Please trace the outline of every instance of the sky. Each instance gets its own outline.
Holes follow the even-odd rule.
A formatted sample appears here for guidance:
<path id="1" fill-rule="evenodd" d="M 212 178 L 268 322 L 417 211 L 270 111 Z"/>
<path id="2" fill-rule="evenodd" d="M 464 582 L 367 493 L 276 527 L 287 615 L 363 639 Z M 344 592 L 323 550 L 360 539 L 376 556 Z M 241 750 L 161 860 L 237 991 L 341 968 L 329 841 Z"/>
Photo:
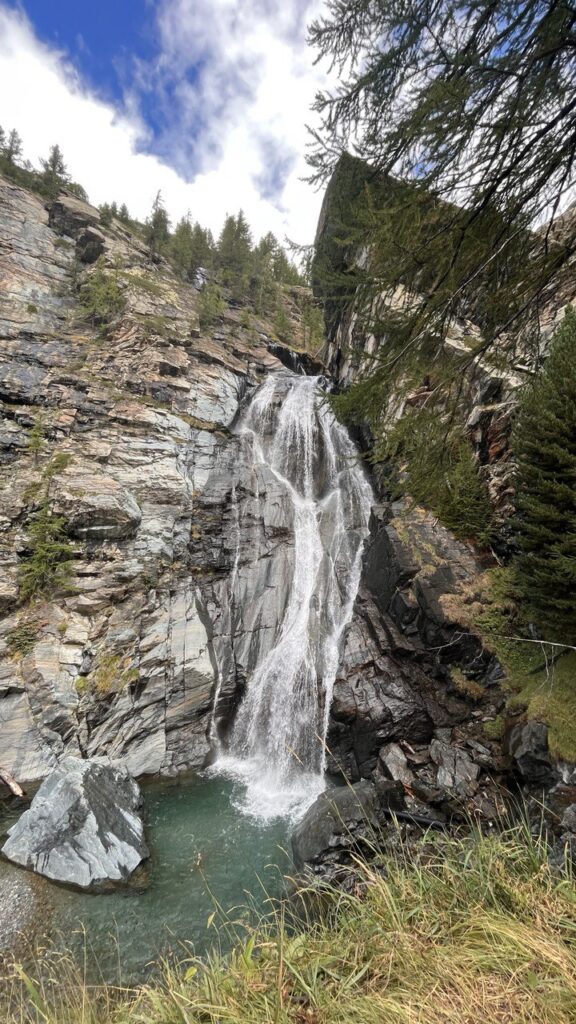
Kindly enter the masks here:
<path id="1" fill-rule="evenodd" d="M 79 0 L 0 0 L 0 124 L 6 131 L 16 127 L 24 142 L 24 156 L 36 165 L 54 142 L 59 144 L 72 177 L 86 188 L 92 203 L 125 202 L 133 216 L 144 220 L 159 189 L 172 221 L 188 213 L 217 234 L 226 214 L 243 209 L 257 238 L 268 231 L 305 245 L 313 240 L 322 196 L 305 182 L 306 124 L 314 124 L 310 108 L 316 91 L 327 83 L 324 70 L 314 64 L 314 54 L 306 45 L 307 24 L 319 13 L 321 0 Z"/>

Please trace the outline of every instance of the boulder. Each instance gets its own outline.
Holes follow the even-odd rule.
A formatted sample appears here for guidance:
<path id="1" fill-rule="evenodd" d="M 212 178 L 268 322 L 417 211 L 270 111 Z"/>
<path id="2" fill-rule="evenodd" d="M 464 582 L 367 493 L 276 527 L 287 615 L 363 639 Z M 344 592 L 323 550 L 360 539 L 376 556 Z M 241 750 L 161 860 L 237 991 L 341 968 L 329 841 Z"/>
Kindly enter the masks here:
<path id="1" fill-rule="evenodd" d="M 88 226 L 78 237 L 76 245 L 76 253 L 80 261 L 86 264 L 91 264 L 96 262 L 103 253 L 105 248 L 105 236 L 96 228 L 92 226 Z"/>
<path id="2" fill-rule="evenodd" d="M 537 721 L 529 721 L 515 726 L 510 733 L 509 749 L 516 770 L 524 782 L 537 785 L 547 785 L 553 782 L 557 775 L 548 748 L 548 732 L 545 724 Z"/>
<path id="3" fill-rule="evenodd" d="M 331 862 L 340 862 L 368 841 L 378 826 L 379 797 L 374 785 L 364 780 L 354 785 L 329 790 L 321 794 L 307 812 L 292 834 L 292 848 L 295 865 L 299 869 L 309 864 L 318 871 Z"/>
<path id="4" fill-rule="evenodd" d="M 143 824 L 138 812 L 141 802 L 140 788 L 125 769 L 105 758 L 86 760 L 68 757 L 44 780 L 30 806 L 11 829 L 1 852 L 7 859 L 52 880 L 86 890 L 98 890 L 108 885 L 127 882 L 134 871 L 149 854 L 144 838 Z"/>
<path id="5" fill-rule="evenodd" d="M 437 782 L 439 786 L 452 792 L 462 798 L 473 796 L 478 787 L 477 780 L 480 772 L 479 768 L 463 749 L 435 738 L 430 745 L 430 755 L 437 768 Z"/>
<path id="6" fill-rule="evenodd" d="M 76 197 L 61 193 L 58 197 L 50 206 L 48 213 L 50 227 L 59 234 L 66 235 L 73 238 L 78 238 L 85 229 L 99 223 L 100 219 L 99 211 L 88 203 Z"/>

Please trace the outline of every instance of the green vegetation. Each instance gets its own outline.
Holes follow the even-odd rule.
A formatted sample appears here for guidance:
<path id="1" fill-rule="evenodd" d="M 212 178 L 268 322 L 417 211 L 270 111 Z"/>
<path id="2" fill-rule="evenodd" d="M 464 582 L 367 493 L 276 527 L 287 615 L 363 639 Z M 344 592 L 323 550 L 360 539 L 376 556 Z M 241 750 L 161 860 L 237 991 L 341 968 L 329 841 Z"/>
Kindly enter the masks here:
<path id="1" fill-rule="evenodd" d="M 382 434 L 373 451 L 373 461 L 384 461 L 391 466 L 391 487 L 396 496 L 406 495 L 436 514 L 443 524 L 463 540 L 473 540 L 481 547 L 489 542 L 492 524 L 492 511 L 489 499 L 470 446 L 455 422 L 436 408 L 425 406 L 419 409 L 408 409 L 392 428 Z M 331 403 L 337 414 L 347 422 L 359 422 L 353 390 L 331 398 Z M 371 416 L 369 423 L 375 428 L 375 420 Z"/>
<path id="2" fill-rule="evenodd" d="M 47 159 L 41 159 L 42 172 L 41 177 L 41 186 L 44 194 L 48 200 L 52 201 L 56 199 L 62 188 L 70 184 L 70 176 L 67 170 L 62 153 L 58 145 L 53 145 L 50 149 L 49 154 Z M 81 198 L 87 198 L 83 189 Z M 79 186 L 76 186 L 76 195 L 78 191 Z"/>
<path id="3" fill-rule="evenodd" d="M 515 530 L 520 552 L 515 561 L 517 581 L 526 615 L 532 617 L 544 638 L 576 645 L 576 313 L 569 308 L 551 343 L 550 352 L 544 367 L 522 395 L 512 440 L 513 451 L 517 462 L 517 484 Z"/>
<path id="4" fill-rule="evenodd" d="M 89 691 L 100 697 L 104 697 L 111 693 L 118 692 L 139 678 L 138 669 L 129 667 L 129 660 L 118 655 L 106 654 L 100 657 L 97 668 L 85 678 L 78 677 L 77 688 L 80 693 Z"/>
<path id="5" fill-rule="evenodd" d="M 39 456 L 45 445 L 45 435 L 44 426 L 41 414 L 37 414 L 32 427 L 29 431 L 28 449 L 33 456 L 36 463 Z"/>
<path id="6" fill-rule="evenodd" d="M 158 191 L 153 204 L 151 213 L 146 222 L 144 234 L 144 238 L 150 249 L 150 254 L 154 257 L 158 257 L 164 254 L 167 250 L 170 239 L 170 222 L 162 198 L 161 192 Z"/>
<path id="7" fill-rule="evenodd" d="M 386 350 L 372 370 L 384 390 L 392 374 L 401 378 L 405 358 L 434 336 L 441 345 L 453 321 L 464 313 L 482 329 L 484 350 L 508 338 L 507 365 L 514 361 L 512 342 L 536 324 L 542 290 L 560 282 L 574 251 L 576 219 L 566 217 L 551 236 L 549 228 L 574 184 L 574 14 L 569 5 L 544 5 L 535 0 L 504 5 L 487 0 L 443 0 L 431 6 L 424 0 L 370 4 L 331 0 L 311 28 L 310 39 L 318 58 L 333 64 L 342 77 L 338 88 L 319 94 L 315 106 L 320 119 L 309 158 L 314 182 L 327 180 L 347 147 L 368 163 L 356 187 L 357 207 L 340 221 L 337 201 L 325 210 L 325 221 L 343 254 L 363 250 L 371 256 L 348 272 L 348 293 L 357 286 L 358 313 L 371 322 L 371 333 L 386 338 Z M 393 310 L 377 296 L 402 295 L 408 300 Z M 329 295 L 335 282 L 326 283 Z"/>
<path id="8" fill-rule="evenodd" d="M 68 586 L 70 582 L 72 561 L 74 549 L 67 539 L 65 530 L 66 524 L 64 517 L 53 514 L 47 494 L 45 493 L 38 508 L 31 517 L 28 529 L 28 542 L 29 552 L 24 558 L 21 564 L 19 582 L 19 595 L 22 602 L 41 596 L 45 596 Z"/>
<path id="9" fill-rule="evenodd" d="M 279 340 L 286 343 L 289 343 L 292 337 L 292 326 L 289 318 L 283 305 L 279 305 L 274 320 L 274 330 Z"/>
<path id="10" fill-rule="evenodd" d="M 29 161 L 22 161 L 23 142 L 17 131 L 13 128 L 7 135 L 0 125 L 0 173 L 17 184 L 39 194 L 52 202 L 63 188 L 79 198 L 86 200 L 87 196 L 82 186 L 72 181 L 66 167 L 62 153 L 58 145 L 53 145 L 50 149 L 48 157 L 40 161 L 42 170 L 36 170 Z"/>
<path id="11" fill-rule="evenodd" d="M 170 256 L 174 266 L 182 280 L 193 281 L 200 267 L 209 268 L 213 266 L 215 246 L 212 234 L 209 230 L 202 228 L 198 222 L 193 224 L 189 216 L 179 221 L 170 240 Z"/>
<path id="12" fill-rule="evenodd" d="M 576 763 L 576 653 L 557 645 L 536 641 L 526 622 L 521 589 L 513 566 L 486 571 L 473 585 L 459 596 L 452 595 L 442 598 L 442 604 L 454 619 L 480 635 L 484 645 L 496 655 L 506 674 L 504 685 L 508 692 L 508 708 L 513 712 L 525 711 L 527 716 L 547 723 L 549 747 L 555 757 Z M 502 718 L 493 723 L 484 723 L 487 736 L 492 728 L 503 731 L 504 723 Z"/>
<path id="13" fill-rule="evenodd" d="M 220 288 L 215 283 L 207 283 L 203 288 L 198 299 L 197 310 L 200 328 L 205 329 L 214 325 L 220 318 L 224 311 L 225 307 Z"/>
<path id="14" fill-rule="evenodd" d="M 82 282 L 80 288 L 80 307 L 82 316 L 92 323 L 103 328 L 124 309 L 125 299 L 119 284 L 119 268 L 112 271 L 107 270 L 104 258 L 100 256 L 94 268 Z"/>
<path id="15" fill-rule="evenodd" d="M 74 549 L 67 539 L 65 517 L 53 514 L 50 498 L 50 485 L 55 475 L 63 471 L 73 459 L 69 452 L 59 452 L 54 455 L 44 469 L 39 482 L 31 488 L 25 496 L 28 500 L 33 499 L 37 502 L 37 507 L 30 517 L 28 528 L 28 550 L 21 562 L 19 576 L 19 597 L 24 602 L 42 596 L 48 596 L 56 591 L 69 586 Z"/>
<path id="16" fill-rule="evenodd" d="M 286 925 L 281 907 L 273 920 L 245 933 L 227 959 L 215 953 L 206 963 L 192 957 L 177 967 L 164 965 L 162 978 L 132 992 L 87 985 L 79 968 L 64 954 L 39 960 L 33 967 L 12 966 L 6 990 L 5 1024 L 193 1024 L 469 1024 L 480 1021 L 490 1024 L 573 1024 L 576 1001 L 576 894 L 569 878 L 552 874 L 543 841 L 531 838 L 526 828 L 496 838 L 476 835 L 464 840 L 444 838 L 424 841 L 419 859 L 402 852 L 385 859 L 386 871 L 359 864 L 359 885 L 352 895 L 326 888 L 321 892 L 322 918 L 309 921 L 305 931 Z M 240 930 L 233 922 L 222 922 L 226 930 Z"/>
<path id="17" fill-rule="evenodd" d="M 132 226 L 133 224 L 126 204 L 122 204 L 119 209 L 116 201 L 110 204 L 106 203 L 100 205 L 99 209 L 102 226 L 107 227 L 111 226 L 115 218 L 127 226 Z"/>
<path id="18" fill-rule="evenodd" d="M 25 657 L 34 647 L 38 641 L 39 631 L 39 623 L 35 621 L 25 621 L 20 623 L 6 635 L 6 644 L 11 655 L 19 657 Z"/>

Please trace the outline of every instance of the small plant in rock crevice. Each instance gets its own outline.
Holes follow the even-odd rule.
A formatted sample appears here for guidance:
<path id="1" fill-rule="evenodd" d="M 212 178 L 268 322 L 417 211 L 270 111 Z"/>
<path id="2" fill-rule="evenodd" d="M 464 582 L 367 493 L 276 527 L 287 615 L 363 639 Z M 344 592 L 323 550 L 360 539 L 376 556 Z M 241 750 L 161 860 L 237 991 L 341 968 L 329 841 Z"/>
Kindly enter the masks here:
<path id="1" fill-rule="evenodd" d="M 11 655 L 18 657 L 25 657 L 34 647 L 38 640 L 39 632 L 39 624 L 35 621 L 25 621 L 20 623 L 6 635 L 6 644 Z"/>

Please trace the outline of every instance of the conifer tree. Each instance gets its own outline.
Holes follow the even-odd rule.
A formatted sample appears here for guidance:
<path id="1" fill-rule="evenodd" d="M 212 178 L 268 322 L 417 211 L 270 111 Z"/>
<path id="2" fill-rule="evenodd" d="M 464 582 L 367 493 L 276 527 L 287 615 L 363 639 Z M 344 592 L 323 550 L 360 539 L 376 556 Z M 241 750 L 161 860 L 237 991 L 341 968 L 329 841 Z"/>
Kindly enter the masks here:
<path id="1" fill-rule="evenodd" d="M 183 217 L 177 224 L 170 242 L 170 253 L 176 269 L 179 275 L 185 280 L 190 278 L 192 255 L 192 237 L 193 231 L 189 216 Z"/>
<path id="2" fill-rule="evenodd" d="M 151 256 L 159 256 L 166 250 L 170 239 L 170 222 L 163 201 L 161 191 L 158 191 L 153 204 L 151 213 L 146 222 L 145 238 L 150 250 Z"/>
<path id="3" fill-rule="evenodd" d="M 520 551 L 516 559 L 518 586 L 528 611 L 545 638 L 576 644 L 576 313 L 570 307 L 552 341 L 549 356 L 542 371 L 523 394 L 512 438 L 513 448 L 517 461 L 517 514 L 515 520 L 516 537 Z"/>
<path id="4" fill-rule="evenodd" d="M 9 133 L 3 154 L 10 164 L 17 164 L 20 158 L 21 158 L 23 145 L 22 140 L 18 133 L 14 128 Z"/>
<path id="5" fill-rule="evenodd" d="M 241 298 L 246 294 L 251 266 L 252 242 L 250 229 L 242 210 L 236 216 L 228 215 L 226 219 L 219 238 L 217 252 L 217 259 L 223 283 L 232 289 L 234 297 Z"/>
<path id="6" fill-rule="evenodd" d="M 207 229 L 202 228 L 198 222 L 195 222 L 192 231 L 191 247 L 190 270 L 190 279 L 193 279 L 199 268 L 209 268 L 213 265 L 214 259 L 215 245 L 212 233 Z"/>
<path id="7" fill-rule="evenodd" d="M 52 510 L 46 494 L 32 516 L 28 531 L 29 555 L 24 559 L 20 568 L 19 585 L 19 597 L 25 601 L 40 595 L 45 595 L 69 585 L 74 551 L 66 536 L 66 521 L 64 517 L 55 515 Z"/>
<path id="8" fill-rule="evenodd" d="M 42 166 L 41 187 L 44 194 L 51 200 L 55 199 L 62 187 L 70 181 L 70 176 L 68 172 L 59 146 L 55 144 L 50 149 L 48 158 L 40 161 Z"/>

